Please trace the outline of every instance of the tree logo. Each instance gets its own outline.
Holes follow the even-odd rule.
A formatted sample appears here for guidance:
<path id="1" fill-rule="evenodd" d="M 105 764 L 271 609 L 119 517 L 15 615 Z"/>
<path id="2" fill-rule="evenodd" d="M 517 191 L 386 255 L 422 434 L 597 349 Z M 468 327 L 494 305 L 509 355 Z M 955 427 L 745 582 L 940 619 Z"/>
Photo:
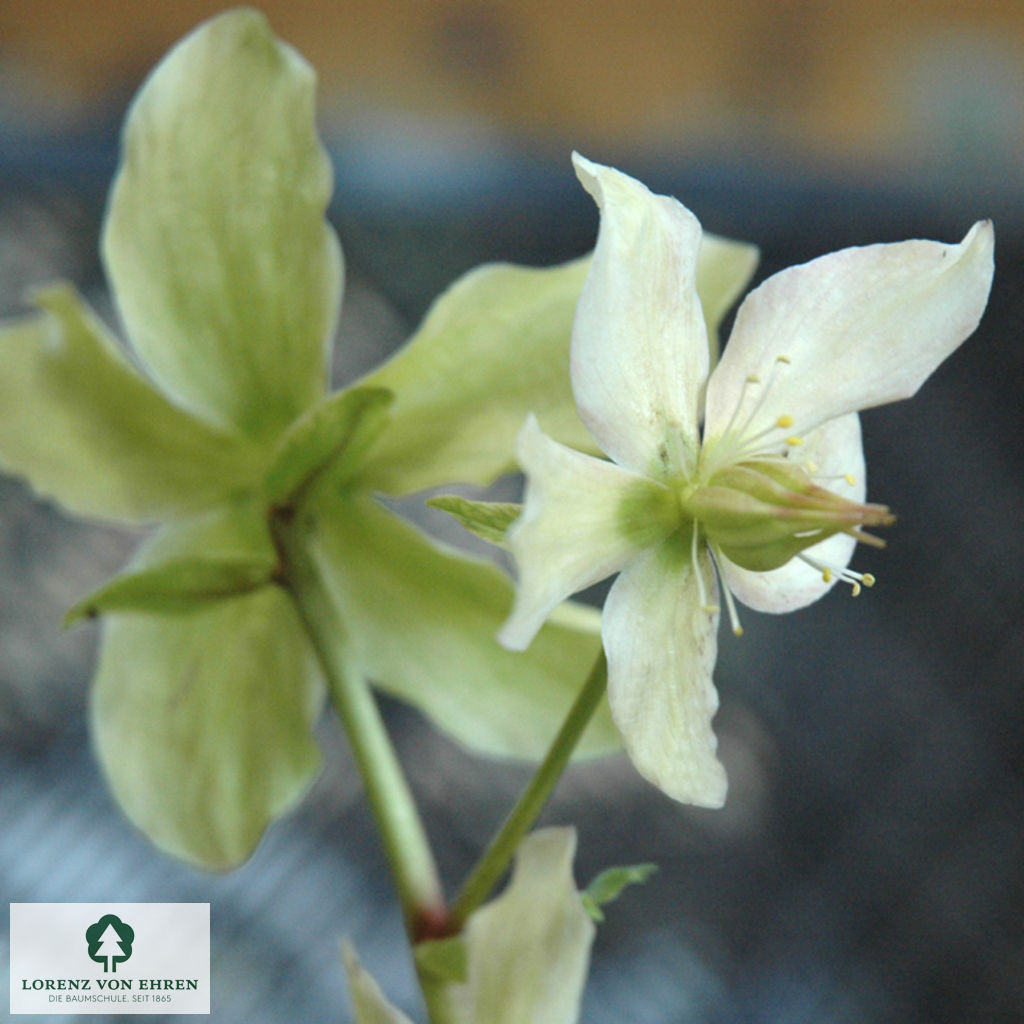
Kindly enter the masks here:
<path id="1" fill-rule="evenodd" d="M 113 914 L 107 914 L 86 929 L 85 936 L 88 946 L 88 954 L 91 959 L 104 965 L 104 973 L 111 972 L 116 973 L 117 965 L 129 959 L 132 954 L 132 945 L 135 935 L 134 929 Z"/>

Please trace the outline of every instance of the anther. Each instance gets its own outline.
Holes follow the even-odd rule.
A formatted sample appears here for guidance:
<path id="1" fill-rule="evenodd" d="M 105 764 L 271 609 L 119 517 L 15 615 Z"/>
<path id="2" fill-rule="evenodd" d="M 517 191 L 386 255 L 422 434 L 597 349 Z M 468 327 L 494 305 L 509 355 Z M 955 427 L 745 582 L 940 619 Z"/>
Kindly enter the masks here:
<path id="1" fill-rule="evenodd" d="M 862 587 L 873 587 L 877 581 L 871 573 L 860 573 L 848 568 L 841 568 L 829 565 L 805 553 L 800 553 L 797 557 L 802 561 L 819 572 L 824 583 L 829 584 L 836 580 L 846 583 L 851 587 L 851 596 L 856 597 L 861 593 Z"/>
<path id="2" fill-rule="evenodd" d="M 803 438 L 796 435 L 785 438 L 787 446 L 794 447 L 801 446 L 804 442 Z"/>
<path id="3" fill-rule="evenodd" d="M 787 428 L 792 426 L 794 422 L 793 417 L 789 415 L 780 415 L 776 421 L 776 425 L 780 428 Z"/>

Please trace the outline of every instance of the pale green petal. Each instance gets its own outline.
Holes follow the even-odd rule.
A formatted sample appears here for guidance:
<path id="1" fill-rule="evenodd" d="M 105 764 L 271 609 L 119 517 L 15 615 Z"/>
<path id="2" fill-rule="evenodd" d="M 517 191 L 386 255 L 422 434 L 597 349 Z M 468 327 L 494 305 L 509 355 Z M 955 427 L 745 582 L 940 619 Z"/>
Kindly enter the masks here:
<path id="1" fill-rule="evenodd" d="M 574 311 L 590 261 L 580 260 L 545 270 L 506 265 L 483 265 L 457 281 L 434 304 L 412 339 L 384 366 L 359 382 L 361 386 L 386 388 L 396 393 L 392 424 L 372 453 L 366 471 L 367 486 L 391 494 L 403 494 L 449 482 L 487 483 L 513 468 L 514 439 L 528 413 L 534 412 L 550 435 L 576 447 L 593 449 L 593 442 L 576 414 L 569 381 L 569 340 Z"/>
<path id="2" fill-rule="evenodd" d="M 723 557 L 719 567 L 734 596 L 744 604 L 758 611 L 773 613 L 790 612 L 806 606 L 823 597 L 839 580 L 838 570 L 844 569 L 849 563 L 856 547 L 856 539 L 845 534 L 838 534 L 805 550 L 803 554 L 834 570 L 827 579 L 823 571 L 796 557 L 779 568 L 765 572 L 754 572 L 741 568 Z M 830 421 L 806 435 L 804 444 L 790 453 L 793 458 L 799 451 L 800 461 L 809 460 L 816 468 L 821 484 L 848 501 L 862 503 L 866 495 L 865 464 L 858 413 L 852 413 Z M 845 479 L 848 473 L 853 484 Z"/>
<path id="3" fill-rule="evenodd" d="M 59 286 L 38 293 L 42 314 L 0 329 L 0 467 L 27 478 L 39 495 L 54 498 L 72 513 L 135 522 L 152 521 L 217 503 L 255 482 L 259 469 L 255 451 L 242 439 L 209 426 L 172 404 L 129 365 L 113 340 L 69 286 Z"/>
<path id="4" fill-rule="evenodd" d="M 465 932 L 468 949 L 466 1000 L 471 1010 L 469 1017 L 475 1024 L 573 1024 L 579 1019 L 580 1003 L 589 967 L 590 951 L 595 932 L 594 924 L 584 909 L 573 879 L 572 863 L 577 841 L 574 828 L 548 828 L 530 834 L 520 846 L 511 882 L 502 895 L 471 915 Z"/>
<path id="5" fill-rule="evenodd" d="M 553 609 L 570 595 L 613 574 L 645 548 L 662 540 L 675 526 L 678 516 L 674 494 L 661 484 L 613 464 L 562 446 L 545 435 L 531 416 L 521 432 L 518 445 L 519 461 L 528 478 L 523 512 L 509 531 L 508 542 L 516 562 L 518 578 L 514 608 L 498 637 L 510 649 L 524 650 Z"/>
<path id="6" fill-rule="evenodd" d="M 175 614 L 119 613 L 107 616 L 91 711 L 94 742 L 111 788 L 129 818 L 159 847 L 179 857 L 211 869 L 231 868 L 249 856 L 267 825 L 297 802 L 317 773 L 321 759 L 310 729 L 322 705 L 324 689 L 292 604 L 282 590 L 270 587 L 207 605 L 200 611 Z M 246 511 L 233 516 L 223 514 L 162 531 L 142 554 L 142 566 L 185 549 L 218 551 L 253 550 L 245 532 L 251 524 Z"/>
<path id="7" fill-rule="evenodd" d="M 990 222 L 978 222 L 958 245 L 919 240 L 845 249 L 783 271 L 766 280 L 743 301 L 722 359 L 707 384 L 705 442 L 736 431 L 746 438 L 762 434 L 761 449 L 782 444 L 787 434 L 802 434 L 837 416 L 910 397 L 948 356 L 974 331 L 985 307 L 992 279 L 994 235 Z M 749 386 L 751 374 L 761 378 L 761 387 Z"/>
<path id="8" fill-rule="evenodd" d="M 711 677 L 717 653 L 718 612 L 706 606 L 715 599 L 716 586 L 708 555 L 702 549 L 698 555 L 698 578 L 688 546 L 674 537 L 630 564 L 614 582 L 603 609 L 602 630 L 608 662 L 608 695 L 614 719 L 622 733 L 628 754 L 641 775 L 675 800 L 707 807 L 720 807 L 726 795 L 726 774 L 716 755 L 717 741 L 711 725 L 719 700 Z"/>
<path id="9" fill-rule="evenodd" d="M 702 236 L 697 269 L 697 287 L 709 336 L 709 342 L 717 353 L 719 327 L 723 318 L 749 284 L 758 263 L 759 251 L 756 246 L 704 232 Z"/>
<path id="10" fill-rule="evenodd" d="M 573 154 L 577 176 L 601 209 L 601 222 L 592 265 L 581 296 L 572 333 L 572 384 L 581 417 L 605 453 L 622 466 L 643 474 L 691 471 L 695 466 L 699 444 L 698 409 L 710 362 L 707 335 L 697 289 L 698 257 L 702 233 L 697 219 L 676 200 L 653 194 L 636 179 Z"/>
<path id="11" fill-rule="evenodd" d="M 355 1024 L 411 1024 L 410 1019 L 387 1000 L 374 978 L 363 968 L 351 943 L 346 941 L 343 946 L 343 955 L 348 983 L 349 993 Z"/>
<path id="12" fill-rule="evenodd" d="M 472 749 L 493 755 L 535 758 L 544 753 L 600 653 L 596 611 L 569 605 L 540 634 L 528 653 L 516 654 L 502 649 L 494 638 L 512 602 L 512 585 L 494 565 L 443 548 L 366 497 L 338 504 L 322 520 L 315 548 L 364 673 L 384 690 L 418 707 L 436 726 Z M 621 749 L 605 706 L 601 706 L 581 742 L 580 753 L 590 755 Z"/>
<path id="13" fill-rule="evenodd" d="M 275 39 L 261 13 L 245 8 L 218 16 L 188 35 L 157 67 L 132 105 L 125 128 L 123 161 L 110 198 L 102 247 L 115 298 L 134 346 L 155 378 L 187 407 L 259 439 L 271 439 L 325 392 L 327 345 L 333 337 L 341 289 L 340 248 L 323 215 L 332 187 L 331 167 L 314 129 L 314 72 L 294 50 Z"/>

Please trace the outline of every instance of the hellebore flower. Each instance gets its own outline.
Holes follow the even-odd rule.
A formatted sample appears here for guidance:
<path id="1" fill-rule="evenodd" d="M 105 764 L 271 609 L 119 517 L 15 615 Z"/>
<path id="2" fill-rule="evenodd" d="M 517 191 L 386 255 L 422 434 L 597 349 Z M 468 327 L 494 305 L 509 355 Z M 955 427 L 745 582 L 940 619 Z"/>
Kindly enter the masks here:
<path id="1" fill-rule="evenodd" d="M 534 757 L 544 750 L 600 649 L 596 617 L 572 607 L 526 658 L 503 650 L 492 640 L 512 601 L 512 589 L 496 566 L 442 549 L 374 501 L 375 492 L 402 495 L 449 480 L 488 481 L 511 468 L 515 434 L 532 404 L 558 437 L 582 436 L 565 373 L 572 313 L 587 268 L 582 261 L 542 271 L 495 265 L 469 274 L 438 300 L 408 346 L 377 372 L 343 392 L 327 395 L 328 365 L 342 289 L 342 252 L 324 214 L 332 188 L 331 166 L 314 130 L 314 73 L 292 49 L 274 38 L 261 14 L 245 9 L 220 15 L 190 34 L 159 64 L 134 101 L 125 126 L 123 159 L 105 212 L 103 255 L 114 299 L 131 343 L 126 352 L 68 285 L 38 292 L 39 314 L 0 329 L 0 464 L 75 514 L 155 528 L 127 572 L 81 603 L 76 612 L 104 615 L 104 632 L 91 706 L 93 739 L 110 785 L 129 817 L 161 848 L 210 867 L 229 867 L 248 855 L 269 822 L 295 802 L 318 771 L 320 756 L 311 728 L 323 705 L 324 683 L 291 600 L 274 581 L 279 559 L 268 524 L 273 510 L 303 492 L 311 547 L 345 628 L 345 654 L 353 670 L 414 705 L 459 741 L 488 753 Z M 614 727 L 599 717 L 583 745 L 591 755 L 620 746 Z"/>
<path id="2" fill-rule="evenodd" d="M 842 250 L 779 273 L 755 289 L 742 303 L 721 362 L 711 370 L 706 326 L 694 283 L 703 234 L 696 218 L 677 201 L 653 193 L 625 174 L 574 156 L 577 175 L 602 212 L 597 247 L 578 307 L 571 342 L 571 381 L 580 417 L 611 462 L 591 457 L 552 441 L 531 418 L 520 433 L 518 454 L 528 480 L 524 509 L 507 537 L 520 573 L 516 604 L 499 637 L 509 648 L 524 649 L 552 609 L 571 594 L 618 571 L 603 610 L 602 635 L 608 662 L 608 694 L 612 715 L 639 772 L 675 799 L 711 807 L 724 803 L 726 784 L 711 723 L 719 701 L 711 678 L 717 650 L 719 584 L 735 631 L 741 631 L 733 597 L 759 611 L 788 612 L 819 599 L 840 579 L 858 589 L 874 581 L 847 568 L 856 541 L 873 541 L 863 528 L 891 522 L 888 508 L 864 503 L 865 477 L 857 411 L 910 396 L 974 330 L 985 307 L 993 273 L 993 230 L 988 222 L 977 223 L 959 245 L 914 241 Z"/>

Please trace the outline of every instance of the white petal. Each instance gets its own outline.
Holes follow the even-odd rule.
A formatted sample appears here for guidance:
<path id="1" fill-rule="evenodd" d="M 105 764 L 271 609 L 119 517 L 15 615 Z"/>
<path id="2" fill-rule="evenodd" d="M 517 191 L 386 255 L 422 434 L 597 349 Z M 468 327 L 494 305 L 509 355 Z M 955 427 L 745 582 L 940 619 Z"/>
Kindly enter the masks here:
<path id="1" fill-rule="evenodd" d="M 711 725 L 719 700 L 711 677 L 717 653 L 718 612 L 703 607 L 701 589 L 690 555 L 671 539 L 630 564 L 619 576 L 608 595 L 603 614 L 603 638 L 609 666 L 608 694 L 613 718 L 624 736 L 626 749 L 639 772 L 668 795 L 684 802 L 712 808 L 724 804 L 727 784 L 724 769 L 716 756 L 717 741 Z M 714 602 L 717 590 L 709 558 L 703 548 L 697 560 L 707 600 Z"/>
<path id="2" fill-rule="evenodd" d="M 633 502 L 643 506 L 645 497 L 653 494 L 653 504 L 664 489 L 660 484 L 610 463 L 572 450 L 547 438 L 531 415 L 519 435 L 518 459 L 528 478 L 523 512 L 509 533 L 509 545 L 517 563 L 519 580 L 513 612 L 497 637 L 502 644 L 515 650 L 525 649 L 555 606 L 572 594 L 616 572 L 646 546 L 661 540 L 672 525 L 643 522 L 639 531 L 628 529 L 625 513 Z"/>
<path id="3" fill-rule="evenodd" d="M 546 828 L 530 834 L 520 844 L 511 881 L 503 893 L 471 916 L 465 932 L 468 951 L 466 1002 L 470 1008 L 469 1019 L 476 1024 L 575 1024 L 579 1019 L 580 1002 L 589 966 L 590 952 L 596 929 L 583 906 L 573 879 L 572 864 L 576 846 L 576 834 L 573 828 Z"/>
<path id="4" fill-rule="evenodd" d="M 719 566 L 732 593 L 745 605 L 761 612 L 778 613 L 791 612 L 817 601 L 839 581 L 836 573 L 827 583 L 822 572 L 798 558 L 792 559 L 782 567 L 768 572 L 753 572 L 741 568 L 723 558 Z M 854 502 L 863 502 L 866 494 L 865 467 L 858 414 L 852 413 L 831 421 L 807 434 L 804 445 L 798 449 L 801 461 L 806 460 L 817 466 L 816 481 L 841 497 Z M 806 550 L 807 556 L 835 569 L 842 569 L 848 565 L 856 545 L 854 538 L 839 534 Z M 844 477 L 849 473 L 855 482 L 851 485 Z"/>
<path id="5" fill-rule="evenodd" d="M 793 417 L 794 426 L 778 430 L 777 439 L 794 430 L 804 432 L 839 415 L 910 397 L 936 368 L 973 332 L 985 307 L 993 273 L 993 231 L 989 222 L 978 222 L 958 246 L 919 241 L 845 249 L 774 275 L 748 296 L 740 308 L 729 344 L 707 387 L 705 438 L 714 439 L 724 433 L 741 399 L 748 375 L 758 374 L 763 384 L 746 390 L 753 414 L 744 411 L 737 421 L 747 436 L 773 427 L 779 416 Z M 789 364 L 775 365 L 779 356 L 788 357 Z M 769 388 L 762 403 L 762 388 Z"/>
<path id="6" fill-rule="evenodd" d="M 679 438 L 691 466 L 697 450 L 699 396 L 708 372 L 709 357 L 707 335 L 696 284 L 701 225 L 687 209 L 671 198 L 654 195 L 639 182 L 611 168 L 594 164 L 575 154 L 577 176 L 601 208 L 601 222 L 593 262 L 578 305 L 571 346 L 571 370 L 574 394 L 581 417 L 604 451 L 619 464 L 642 473 L 651 473 L 669 434 Z"/>

